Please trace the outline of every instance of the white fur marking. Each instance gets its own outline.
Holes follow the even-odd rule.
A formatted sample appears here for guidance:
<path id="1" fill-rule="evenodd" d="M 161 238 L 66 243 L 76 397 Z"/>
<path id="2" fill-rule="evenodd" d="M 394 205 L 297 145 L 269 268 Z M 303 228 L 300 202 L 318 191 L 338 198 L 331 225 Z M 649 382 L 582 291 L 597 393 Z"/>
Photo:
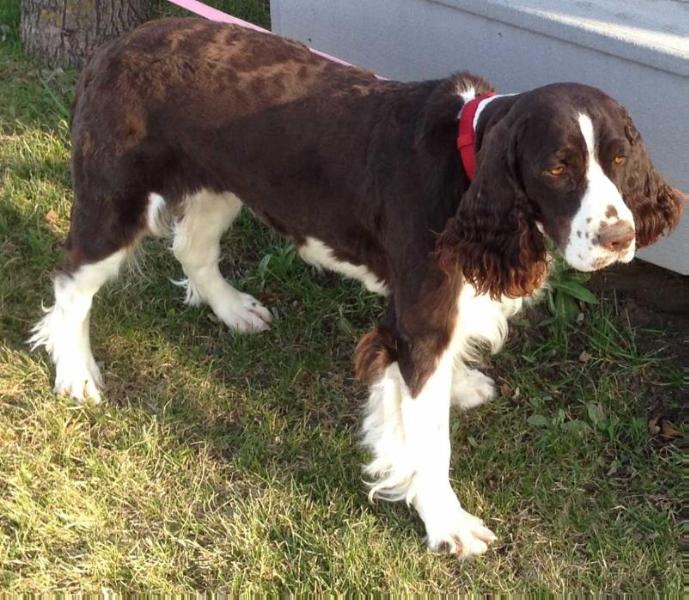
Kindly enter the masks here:
<path id="1" fill-rule="evenodd" d="M 363 444 L 372 450 L 375 458 L 364 469 L 368 475 L 378 479 L 370 484 L 369 498 L 379 497 L 391 501 L 408 500 L 407 495 L 414 472 L 414 465 L 409 460 L 405 446 L 405 437 L 401 411 L 402 395 L 409 395 L 397 364 L 393 363 L 385 371 L 381 379 L 371 386 L 366 418 L 363 424 Z"/>
<path id="2" fill-rule="evenodd" d="M 181 264 L 188 280 L 175 283 L 186 287 L 186 303 L 197 304 L 203 301 L 208 303 L 217 317 L 232 329 L 244 332 L 252 332 L 268 330 L 272 317 L 270 311 L 254 298 L 237 290 L 224 280 L 218 266 L 220 251 L 220 239 L 225 231 L 240 212 L 242 203 L 235 195 L 230 193 L 218 194 L 203 190 L 185 199 L 184 216 L 174 225 L 173 252 Z"/>
<path id="3" fill-rule="evenodd" d="M 483 111 L 488 105 L 490 103 L 496 99 L 516 95 L 516 93 L 511 93 L 507 94 L 497 94 L 484 99 L 478 105 L 474 117 L 472 125 L 475 131 L 477 127 L 479 122 L 480 116 Z"/>
<path id="4" fill-rule="evenodd" d="M 478 125 L 480 116 L 485 107 L 500 96 L 495 95 L 490 97 L 486 98 L 479 103 L 475 112 L 472 125 L 475 132 Z"/>
<path id="5" fill-rule="evenodd" d="M 476 91 L 474 86 L 469 86 L 471 87 L 464 88 L 460 85 L 457 90 L 458 95 L 463 99 L 464 103 L 466 103 L 472 100 L 476 97 Z"/>
<path id="6" fill-rule="evenodd" d="M 457 406 L 463 410 L 465 410 L 476 407 L 493 399 L 496 394 L 494 380 L 478 370 L 469 368 L 460 362 L 455 367 L 453 375 L 451 401 L 452 405 Z"/>
<path id="7" fill-rule="evenodd" d="M 146 215 L 146 223 L 149 230 L 155 237 L 169 237 L 172 232 L 172 227 L 169 214 L 166 203 L 163 197 L 155 193 L 150 193 L 148 197 L 149 202 L 147 206 Z"/>
<path id="8" fill-rule="evenodd" d="M 388 295 L 388 290 L 384 283 L 376 276 L 365 265 L 355 265 L 346 261 L 342 261 L 335 258 L 331 249 L 321 241 L 312 237 L 306 237 L 306 243 L 298 248 L 298 252 L 304 261 L 319 268 L 323 267 L 336 272 L 350 278 L 358 280 L 370 291 L 382 295 Z"/>
<path id="9" fill-rule="evenodd" d="M 598 269 L 618 260 L 628 262 L 632 260 L 635 250 L 634 240 L 621 256 L 594 243 L 601 230 L 601 224 L 611 225 L 620 221 L 627 222 L 632 228 L 634 223 L 633 216 L 615 185 L 604 172 L 597 159 L 594 129 L 591 118 L 584 114 L 579 114 L 578 121 L 588 152 L 586 179 L 588 184 L 579 209 L 572 219 L 570 232 L 564 252 L 565 259 L 573 267 L 582 271 L 590 271 Z M 609 207 L 614 207 L 616 215 L 606 216 Z"/>
<path id="10" fill-rule="evenodd" d="M 495 301 L 485 294 L 477 294 L 474 286 L 464 283 L 460 293 L 456 332 L 457 342 L 457 358 L 463 361 L 477 361 L 480 357 L 480 344 L 486 344 L 491 353 L 495 354 L 501 349 L 508 332 L 507 320 L 521 309 L 523 302 L 522 298 L 513 298 L 502 297 L 500 302 Z"/>
<path id="11" fill-rule="evenodd" d="M 55 303 L 32 330 L 33 335 L 28 342 L 33 350 L 41 346 L 45 347 L 56 366 L 55 392 L 67 394 L 79 401 L 89 398 L 98 403 L 101 399 L 98 388 L 102 385 L 101 375 L 91 351 L 89 335 L 89 317 L 93 297 L 103 284 L 116 276 L 126 255 L 126 250 L 121 250 L 99 262 L 82 266 L 70 275 L 61 273 L 54 278 Z"/>

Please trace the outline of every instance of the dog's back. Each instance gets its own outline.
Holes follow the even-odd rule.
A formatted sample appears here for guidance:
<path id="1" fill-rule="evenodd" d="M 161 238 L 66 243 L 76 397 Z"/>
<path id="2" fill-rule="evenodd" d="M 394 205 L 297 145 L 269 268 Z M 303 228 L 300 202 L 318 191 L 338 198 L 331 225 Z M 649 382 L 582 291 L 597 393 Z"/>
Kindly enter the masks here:
<path id="1" fill-rule="evenodd" d="M 82 212 L 111 213 L 115 206 L 124 206 L 124 214 L 110 214 L 108 218 L 121 224 L 117 246 L 135 241 L 152 190 L 162 195 L 170 208 L 199 188 L 232 192 L 253 203 L 252 208 L 281 231 L 279 210 L 271 216 L 261 209 L 270 190 L 256 191 L 255 175 L 268 184 L 270 178 L 297 181 L 304 188 L 306 176 L 293 173 L 279 175 L 286 167 L 294 172 L 295 165 L 318 170 L 314 162 L 324 145 L 337 146 L 339 138 L 353 140 L 352 128 L 370 129 L 371 123 L 357 122 L 357 110 L 339 110 L 337 102 L 350 102 L 379 88 L 394 88 L 400 84 L 380 82 L 372 73 L 356 68 L 344 68 L 311 52 L 307 46 L 269 34 L 198 19 L 168 19 L 152 22 L 98 50 L 81 75 L 73 110 L 72 135 L 75 203 L 91 205 Z M 85 249 L 88 261 L 102 259 L 112 248 Z M 285 191 L 276 189 L 274 195 L 285 196 Z M 336 134 L 327 136 L 328 127 Z M 71 239 L 80 232 L 72 230 Z"/>

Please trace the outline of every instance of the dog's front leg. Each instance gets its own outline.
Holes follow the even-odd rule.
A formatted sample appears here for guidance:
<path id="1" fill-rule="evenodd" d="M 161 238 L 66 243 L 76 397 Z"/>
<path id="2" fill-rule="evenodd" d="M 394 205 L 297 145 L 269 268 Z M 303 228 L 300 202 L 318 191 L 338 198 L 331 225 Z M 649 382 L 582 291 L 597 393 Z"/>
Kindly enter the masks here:
<path id="1" fill-rule="evenodd" d="M 374 459 L 365 470 L 377 480 L 371 484 L 371 495 L 390 500 L 404 499 L 415 507 L 425 524 L 428 544 L 432 550 L 456 553 L 463 558 L 484 553 L 496 536 L 477 518 L 463 510 L 449 482 L 450 453 L 449 416 L 453 369 L 453 358 L 448 351 L 438 362 L 436 367 L 417 395 L 413 396 L 403 378 L 397 363 L 390 364 L 377 382 L 372 385 L 368 416 L 364 423 L 364 441 L 374 452 Z"/>
<path id="2" fill-rule="evenodd" d="M 458 499 L 449 482 L 449 474 L 451 447 L 449 433 L 449 415 L 452 380 L 452 357 L 442 357 L 437 368 L 415 399 L 408 394 L 402 395 L 402 417 L 409 450 L 416 456 L 416 470 L 413 483 L 413 497 L 411 501 L 424 522 L 426 528 L 428 545 L 432 550 L 452 552 L 464 557 L 485 553 L 489 543 L 495 540 L 495 536 L 480 519 L 463 510 Z"/>

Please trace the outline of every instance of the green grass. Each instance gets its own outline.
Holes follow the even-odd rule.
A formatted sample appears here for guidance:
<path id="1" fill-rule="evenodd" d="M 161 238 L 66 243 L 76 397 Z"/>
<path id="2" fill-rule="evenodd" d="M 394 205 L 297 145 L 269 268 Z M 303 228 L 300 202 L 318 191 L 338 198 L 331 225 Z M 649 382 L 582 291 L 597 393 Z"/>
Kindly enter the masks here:
<path id="1" fill-rule="evenodd" d="M 227 13 L 256 24 L 260 25 L 265 28 L 270 29 L 270 0 L 204 0 L 204 3 Z M 158 14 L 187 16 L 190 13 L 164 0 L 153 0 L 154 8 Z"/>
<path id="2" fill-rule="evenodd" d="M 245 290 L 271 299 L 277 317 L 271 332 L 257 336 L 234 336 L 211 319 L 206 309 L 184 307 L 168 278 L 180 278 L 180 269 L 162 243 L 146 243 L 138 267 L 98 296 L 92 319 L 93 346 L 107 381 L 103 406 L 80 408 L 50 393 L 52 368 L 44 353 L 29 354 L 24 341 L 43 301 L 51 301 L 50 270 L 58 264 L 70 210 L 69 145 L 65 115 L 74 75 L 45 72 L 23 58 L 16 37 L 16 9 L 0 3 L 0 22 L 10 25 L 0 49 L 0 587 L 6 590 L 276 590 L 521 591 L 566 590 L 647 591 L 680 593 L 682 582 L 678 536 L 680 457 L 674 447 L 649 436 L 646 416 L 658 401 L 669 410 L 680 402 L 681 372 L 665 354 L 639 350 L 639 336 L 616 303 L 588 307 L 578 328 L 524 326 L 535 314 L 524 315 L 505 351 L 484 365 L 502 387 L 502 396 L 489 405 L 452 417 L 453 480 L 465 507 L 485 518 L 500 540 L 484 558 L 466 563 L 428 553 L 421 542 L 422 525 L 406 506 L 367 502 L 360 466 L 366 459 L 356 440 L 366 390 L 352 380 L 350 358 L 358 336 L 374 323 L 382 304 L 356 284 L 306 268 L 285 243 L 244 216 L 226 237 L 222 270 Z M 663 332 L 643 333 L 644 347 L 659 346 Z"/>

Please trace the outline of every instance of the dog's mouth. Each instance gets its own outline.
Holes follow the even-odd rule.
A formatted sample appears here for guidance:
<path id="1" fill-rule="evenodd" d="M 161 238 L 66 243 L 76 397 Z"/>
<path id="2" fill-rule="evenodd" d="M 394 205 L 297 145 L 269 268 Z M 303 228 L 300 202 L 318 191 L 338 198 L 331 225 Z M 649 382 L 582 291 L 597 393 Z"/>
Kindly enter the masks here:
<path id="1" fill-rule="evenodd" d="M 566 250 L 563 255 L 567 263 L 573 268 L 579 271 L 586 272 L 592 272 L 600 270 L 618 262 L 623 263 L 629 263 L 634 258 L 635 252 L 635 246 L 634 244 L 622 251 L 616 252 L 609 252 L 607 251 L 587 256 L 585 254 L 575 253 Z"/>

